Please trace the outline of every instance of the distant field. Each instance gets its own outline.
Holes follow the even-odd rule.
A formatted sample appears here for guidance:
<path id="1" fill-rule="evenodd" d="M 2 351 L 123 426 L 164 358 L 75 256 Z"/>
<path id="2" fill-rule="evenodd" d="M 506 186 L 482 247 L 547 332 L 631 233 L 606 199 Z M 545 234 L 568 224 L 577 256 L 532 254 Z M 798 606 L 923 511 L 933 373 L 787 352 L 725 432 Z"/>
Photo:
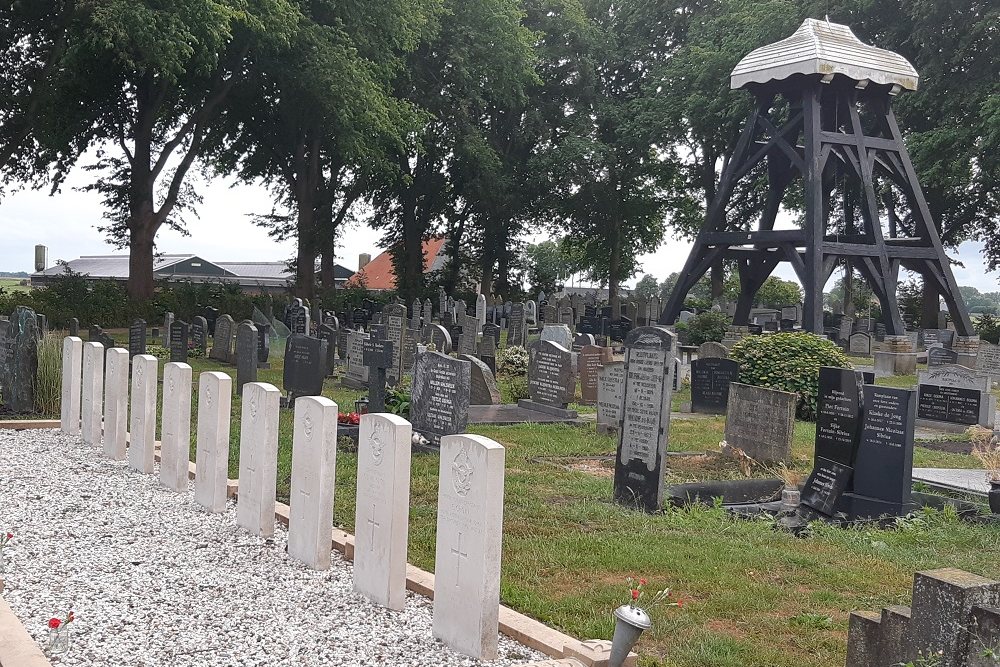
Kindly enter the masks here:
<path id="1" fill-rule="evenodd" d="M 26 292 L 30 289 L 29 288 L 20 284 L 23 279 L 15 278 L 0 278 L 0 286 L 4 291 L 13 292 L 17 291 Z"/>

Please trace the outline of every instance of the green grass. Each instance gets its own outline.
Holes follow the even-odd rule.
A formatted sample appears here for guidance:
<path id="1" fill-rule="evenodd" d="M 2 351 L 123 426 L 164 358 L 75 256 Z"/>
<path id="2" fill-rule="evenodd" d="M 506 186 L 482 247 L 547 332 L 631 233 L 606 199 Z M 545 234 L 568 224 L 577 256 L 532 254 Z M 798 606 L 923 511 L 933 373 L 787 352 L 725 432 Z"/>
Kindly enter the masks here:
<path id="1" fill-rule="evenodd" d="M 926 512 L 889 530 L 841 529 L 818 524 L 806 540 L 775 530 L 771 522 L 734 520 L 719 508 L 671 509 L 655 516 L 636 512 L 611 504 L 612 479 L 568 466 L 574 458 L 613 456 L 615 441 L 595 433 L 593 426 L 520 425 L 507 427 L 472 426 L 470 431 L 495 439 L 506 447 L 506 465 L 501 596 L 504 603 L 579 638 L 610 638 L 613 629 L 610 611 L 624 600 L 624 580 L 629 574 L 648 577 L 651 589 L 667 586 L 686 601 L 682 608 L 664 608 L 655 613 L 655 625 L 638 646 L 642 666 L 697 667 L 826 667 L 845 662 L 848 612 L 907 602 L 913 571 L 950 566 L 1000 578 L 1000 532 L 961 521 L 953 512 Z M 413 454 L 408 561 L 433 572 L 439 459 L 435 455 Z M 695 453 L 716 451 L 724 432 L 724 417 L 671 420 L 670 449 Z M 335 524 L 353 534 L 357 456 L 343 451 L 337 454 Z M 671 458 L 668 483 L 739 476 L 735 465 L 710 455 Z M 286 499 L 289 493 L 292 413 L 280 412 L 278 479 L 278 499 Z M 795 425 L 792 467 L 806 473 L 811 467 L 815 424 L 800 422 Z M 914 465 L 975 466 L 971 457 L 938 452 L 917 446 Z M 237 477 L 241 401 L 234 397 L 229 476 Z M 360 394 L 327 381 L 323 391 L 347 412 Z M 205 359 L 191 359 L 196 382 L 199 372 L 218 369 L 235 377 L 235 368 Z M 271 369 L 259 371 L 258 380 L 281 386 L 281 360 L 275 349 Z"/>
<path id="2" fill-rule="evenodd" d="M 17 278 L 0 278 L 0 290 L 7 292 L 21 292 L 26 293 L 30 291 L 30 287 L 25 285 L 20 284 L 23 279 Z"/>

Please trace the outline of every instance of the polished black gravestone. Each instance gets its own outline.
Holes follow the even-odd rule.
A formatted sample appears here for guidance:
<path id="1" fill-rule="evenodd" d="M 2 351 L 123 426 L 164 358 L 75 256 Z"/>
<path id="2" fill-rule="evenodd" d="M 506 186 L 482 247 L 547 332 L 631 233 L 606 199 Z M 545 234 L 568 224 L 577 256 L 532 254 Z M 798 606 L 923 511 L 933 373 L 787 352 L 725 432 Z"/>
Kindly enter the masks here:
<path id="1" fill-rule="evenodd" d="M 691 364 L 691 385 L 692 411 L 696 413 L 725 414 L 727 410 L 730 384 L 738 381 L 739 369 L 739 363 L 726 358 L 707 357 L 703 359 L 695 359 Z"/>
<path id="2" fill-rule="evenodd" d="M 177 362 L 186 363 L 188 358 L 189 323 L 180 320 L 171 322 L 169 333 L 169 342 L 170 358 L 171 362 Z"/>
<path id="3" fill-rule="evenodd" d="M 258 357 L 258 331 L 251 320 L 245 320 L 237 326 L 236 341 L 236 365 L 237 369 L 236 390 L 236 395 L 241 396 L 244 385 L 248 383 L 257 381 Z"/>
<path id="4" fill-rule="evenodd" d="M 958 363 L 958 355 L 957 351 L 941 346 L 936 345 L 928 348 L 927 353 L 927 363 L 928 367 L 955 365 Z"/>
<path id="5" fill-rule="evenodd" d="M 368 412 L 377 413 L 385 412 L 385 404 L 387 373 L 394 363 L 393 342 L 389 341 L 375 340 L 368 339 L 363 342 L 363 361 L 368 370 Z"/>
<path id="6" fill-rule="evenodd" d="M 625 341 L 625 398 L 621 417 L 614 478 L 614 500 L 619 503 L 638 507 L 647 511 L 656 511 L 662 508 L 664 499 L 664 472 L 669 430 L 671 403 L 671 377 L 676 344 L 676 335 L 663 327 L 640 327 L 629 332 Z"/>
<path id="7" fill-rule="evenodd" d="M 130 358 L 140 354 L 146 354 L 147 340 L 147 324 L 143 319 L 138 319 L 133 322 L 129 329 L 129 352 Z"/>
<path id="8" fill-rule="evenodd" d="M 528 348 L 529 357 L 528 374 L 530 399 L 520 399 L 517 404 L 522 408 L 536 410 L 573 420 L 578 415 L 575 411 L 567 410 L 567 405 L 573 398 L 575 390 L 575 377 L 573 372 L 572 353 L 560 344 L 545 340 L 531 342 Z"/>
<path id="9" fill-rule="evenodd" d="M 335 328 L 327 324 L 323 323 L 317 327 L 318 337 L 327 342 L 327 356 L 324 361 L 325 365 L 325 372 L 327 376 L 332 375 L 335 369 L 336 361 L 336 347 L 338 332 Z"/>
<path id="10" fill-rule="evenodd" d="M 288 395 L 289 408 L 297 396 L 316 396 L 321 394 L 325 375 L 325 361 L 327 354 L 327 341 L 307 336 L 293 334 L 287 339 L 284 357 L 283 386 Z"/>
<path id="11" fill-rule="evenodd" d="M 425 437 L 434 449 L 439 449 L 441 436 L 464 433 L 468 423 L 471 388 L 471 363 L 436 352 L 423 352 L 416 355 L 410 407 L 410 419 L 414 431 Z"/>
<path id="12" fill-rule="evenodd" d="M 819 392 L 817 400 L 817 411 L 815 445 L 815 456 L 849 466 L 853 466 L 860 436 L 863 413 L 863 377 L 854 370 L 830 367 L 821 367 L 819 374 Z"/>

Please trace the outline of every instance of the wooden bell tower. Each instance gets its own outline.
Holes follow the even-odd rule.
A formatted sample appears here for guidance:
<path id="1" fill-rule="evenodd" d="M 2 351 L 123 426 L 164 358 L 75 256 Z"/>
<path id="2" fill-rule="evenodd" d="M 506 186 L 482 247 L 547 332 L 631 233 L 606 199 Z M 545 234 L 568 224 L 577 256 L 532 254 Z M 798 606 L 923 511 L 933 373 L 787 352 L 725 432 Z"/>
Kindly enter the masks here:
<path id="1" fill-rule="evenodd" d="M 862 43 L 847 26 L 807 18 L 791 37 L 750 52 L 731 73 L 731 88 L 746 88 L 757 100 L 709 207 L 703 227 L 660 319 L 661 324 L 674 324 L 689 291 L 712 265 L 723 259 L 735 262 L 740 280 L 740 291 L 733 323 L 746 326 L 756 293 L 780 261 L 790 262 L 805 289 L 803 328 L 818 334 L 823 332 L 823 289 L 838 264 L 860 272 L 879 300 L 888 335 L 905 334 L 896 294 L 900 267 L 919 274 L 942 294 L 959 336 L 974 335 L 971 322 L 919 184 L 890 103 L 899 92 L 917 89 L 918 73 L 901 55 Z M 726 218 L 736 186 L 747 181 L 766 190 L 765 204 L 756 228 L 736 229 Z M 776 218 L 786 197 L 800 200 L 804 215 L 798 229 L 774 229 Z"/>

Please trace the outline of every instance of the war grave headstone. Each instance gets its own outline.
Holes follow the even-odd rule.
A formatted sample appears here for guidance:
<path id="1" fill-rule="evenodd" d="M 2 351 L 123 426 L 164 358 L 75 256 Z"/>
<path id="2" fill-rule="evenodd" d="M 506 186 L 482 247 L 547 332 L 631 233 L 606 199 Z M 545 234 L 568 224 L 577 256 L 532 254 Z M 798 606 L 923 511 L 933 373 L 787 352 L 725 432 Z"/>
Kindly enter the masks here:
<path id="1" fill-rule="evenodd" d="M 851 334 L 848 340 L 848 352 L 851 356 L 868 357 L 872 355 L 872 336 L 866 332 L 858 332 Z"/>
<path id="2" fill-rule="evenodd" d="M 120 348 L 111 348 L 105 352 L 105 376 L 103 452 L 105 456 L 113 460 L 125 460 L 126 452 L 127 420 L 128 410 L 128 390 L 130 359 L 128 351 Z"/>
<path id="3" fill-rule="evenodd" d="M 213 346 L 210 354 L 210 358 L 227 363 L 231 363 L 232 359 L 232 352 L 235 329 L 235 324 L 233 319 L 229 314 L 224 314 L 217 319 L 216 324 L 215 334 L 213 338 Z"/>
<path id="4" fill-rule="evenodd" d="M 497 657 L 502 533 L 503 527 L 504 447 L 482 436 L 461 434 L 442 438 L 441 446 L 436 541 L 433 635 L 451 648 L 480 660 L 493 660 Z"/>
<path id="5" fill-rule="evenodd" d="M 287 405 L 290 409 L 297 396 L 316 396 L 321 394 L 325 375 L 325 365 L 327 341 L 312 337 L 293 334 L 287 339 L 284 357 L 283 387 L 287 395 Z"/>
<path id="6" fill-rule="evenodd" d="M 128 456 L 129 466 L 133 469 L 147 474 L 153 472 L 156 417 L 158 359 L 154 356 L 146 354 L 137 356 L 132 359 L 132 383 L 130 395 L 130 411 Z"/>
<path id="7" fill-rule="evenodd" d="M 169 349 L 170 345 L 170 335 L 171 327 L 175 319 L 174 313 L 169 311 L 164 314 L 164 321 L 162 329 L 162 338 L 163 336 L 162 345 L 163 347 Z"/>
<path id="8" fill-rule="evenodd" d="M 603 364 L 610 363 L 613 359 L 612 351 L 608 348 L 589 344 L 580 348 L 577 357 L 577 364 L 581 390 L 581 403 L 591 405 L 595 404 L 598 400 L 599 370 Z"/>
<path id="9" fill-rule="evenodd" d="M 523 303 L 512 303 L 510 315 L 508 322 L 508 329 L 507 346 L 524 346 L 526 341 L 525 309 Z"/>
<path id="10" fill-rule="evenodd" d="M 729 397 L 729 385 L 738 380 L 739 370 L 739 364 L 731 359 L 707 357 L 703 359 L 696 359 L 690 364 L 691 374 L 691 387 L 692 411 L 696 413 L 719 414 L 726 414 Z"/>
<path id="11" fill-rule="evenodd" d="M 624 398 L 625 367 L 624 362 L 610 362 L 601 366 L 598 371 L 597 427 L 597 432 L 603 434 L 612 434 L 617 433 L 620 421 Z"/>
<path id="12" fill-rule="evenodd" d="M 911 390 L 871 385 L 864 385 L 864 416 L 860 442 L 854 466 L 853 490 L 844 497 L 848 515 L 853 517 L 903 516 L 912 509 L 911 500 L 914 441 L 915 392 Z"/>
<path id="13" fill-rule="evenodd" d="M 170 361 L 176 363 L 187 363 L 189 348 L 189 324 L 183 321 L 174 321 L 170 327 Z"/>
<path id="14" fill-rule="evenodd" d="M 361 416 L 358 445 L 354 565 L 353 569 L 354 589 L 375 603 L 394 610 L 402 610 L 405 605 L 412 430 L 410 423 L 397 414 L 368 414 Z"/>
<path id="15" fill-rule="evenodd" d="M 207 320 L 202 316 L 195 316 L 192 320 L 190 331 L 192 344 L 195 349 L 200 350 L 203 354 L 208 348 L 207 342 L 208 330 Z"/>
<path id="16" fill-rule="evenodd" d="M 75 337 L 79 337 L 80 333 L 80 328 L 79 319 L 75 317 L 70 318 L 68 330 L 69 332 L 69 336 Z"/>
<path id="17" fill-rule="evenodd" d="M 664 496 L 664 469 L 669 432 L 671 401 L 671 379 L 677 336 L 663 327 L 641 327 L 629 332 L 625 342 L 625 364 L 624 395 L 614 474 L 614 501 L 649 511 L 657 511 L 662 507 Z"/>
<path id="18" fill-rule="evenodd" d="M 463 433 L 467 428 L 471 389 L 471 362 L 435 352 L 425 352 L 416 356 L 411 396 L 410 415 L 413 429 L 425 437 L 435 449 L 439 448 L 442 436 Z"/>
<path id="19" fill-rule="evenodd" d="M 753 459 L 762 463 L 786 462 L 790 460 L 797 395 L 791 393 L 747 385 L 735 382 L 730 384 L 725 431 L 725 439 L 729 445 L 743 450 Z"/>
<path id="20" fill-rule="evenodd" d="M 105 349 L 101 343 L 93 342 L 86 342 L 83 347 L 82 399 L 81 412 L 81 436 L 84 443 L 101 445 L 102 436 L 104 361 L 104 353 Z"/>
<path id="21" fill-rule="evenodd" d="M 392 341 L 377 340 L 369 338 L 363 342 L 363 361 L 368 370 L 368 411 L 374 413 L 385 412 L 386 385 L 389 371 L 394 362 L 395 355 Z"/>
<path id="22" fill-rule="evenodd" d="M 567 419 L 575 419 L 577 415 L 576 411 L 566 409 L 569 402 L 573 400 L 575 389 L 575 379 L 571 351 L 559 344 L 551 341 L 541 340 L 532 342 L 528 347 L 529 358 L 528 373 L 530 399 L 522 399 L 518 401 L 518 406 L 525 409 L 538 411 Z"/>
<path id="23" fill-rule="evenodd" d="M 222 372 L 209 371 L 200 373 L 197 430 L 196 457 L 195 502 L 210 512 L 217 513 L 225 511 L 227 503 L 227 487 L 232 401 L 232 379 Z"/>
<path id="24" fill-rule="evenodd" d="M 843 493 L 850 490 L 861 429 L 863 413 L 862 375 L 850 369 L 822 367 L 819 374 L 819 391 L 817 402 L 814 467 L 802 490 L 802 504 L 828 516 L 833 514 Z"/>
<path id="25" fill-rule="evenodd" d="M 267 383 L 248 383 L 243 390 L 239 442 L 239 493 L 237 499 L 237 525 L 260 537 L 268 538 L 274 535 L 278 446 L 278 432 L 280 393 L 276 387 Z M 289 338 L 289 342 L 306 337 L 296 335 Z"/>
<path id="26" fill-rule="evenodd" d="M 161 483 L 171 490 L 177 492 L 186 492 L 188 488 L 191 414 L 191 399 L 192 369 L 188 364 L 171 362 L 164 366 L 163 377 L 163 396 L 161 418 L 161 438 L 159 479 Z"/>
<path id="27" fill-rule="evenodd" d="M 470 392 L 470 405 L 500 405 L 501 397 L 492 369 L 484 362 L 475 356 L 462 354 L 458 358 L 470 362 L 471 379 Z"/>
<path id="28" fill-rule="evenodd" d="M 708 341 L 699 346 L 696 353 L 699 359 L 717 358 L 724 359 L 728 359 L 729 353 L 728 349 L 720 343 L 713 341 Z"/>
<path id="29" fill-rule="evenodd" d="M 147 336 L 147 325 L 144 320 L 138 319 L 133 322 L 129 329 L 129 352 L 130 358 L 140 354 L 146 354 Z"/>
<path id="30" fill-rule="evenodd" d="M 236 365 L 237 369 L 236 390 L 241 396 L 244 386 L 248 383 L 257 381 L 258 359 L 258 348 L 259 340 L 258 331 L 251 320 L 245 320 L 237 326 L 236 345 Z"/>
<path id="31" fill-rule="evenodd" d="M 368 368 L 364 363 L 363 353 L 364 349 L 364 341 L 369 340 L 369 334 L 362 331 L 353 331 L 348 334 L 347 351 L 347 361 L 346 372 L 341 381 L 344 386 L 355 389 L 366 389 L 368 384 Z"/>
<path id="32" fill-rule="evenodd" d="M 83 341 L 77 336 L 68 336 L 63 340 L 62 355 L 62 370 L 60 420 L 60 430 L 67 435 L 76 435 L 80 434 Z M 7 322 L 0 323 L 0 339 L 5 337 Z M 0 340 L 0 348 L 5 347 L 2 340 Z"/>
<path id="33" fill-rule="evenodd" d="M 269 323 L 255 324 L 258 331 L 257 360 L 258 369 L 269 369 L 270 365 L 269 361 L 270 355 L 270 345 L 272 334 L 272 327 Z"/>
<path id="34" fill-rule="evenodd" d="M 932 368 L 918 373 L 917 417 L 923 420 L 956 424 L 971 425 L 977 424 L 987 428 L 993 428 L 996 408 L 996 399 L 990 392 L 990 377 L 960 366 L 945 366 Z"/>
<path id="35" fill-rule="evenodd" d="M 932 367 L 954 365 L 958 364 L 958 354 L 955 350 L 947 348 L 940 344 L 934 344 L 927 348 L 927 363 L 928 367 Z"/>
<path id="36" fill-rule="evenodd" d="M 320 396 L 305 396 L 296 401 L 294 418 L 287 549 L 289 557 L 317 570 L 329 569 L 331 561 L 330 527 L 333 523 L 334 492 L 336 464 L 338 416 L 338 405 L 328 398 Z"/>

